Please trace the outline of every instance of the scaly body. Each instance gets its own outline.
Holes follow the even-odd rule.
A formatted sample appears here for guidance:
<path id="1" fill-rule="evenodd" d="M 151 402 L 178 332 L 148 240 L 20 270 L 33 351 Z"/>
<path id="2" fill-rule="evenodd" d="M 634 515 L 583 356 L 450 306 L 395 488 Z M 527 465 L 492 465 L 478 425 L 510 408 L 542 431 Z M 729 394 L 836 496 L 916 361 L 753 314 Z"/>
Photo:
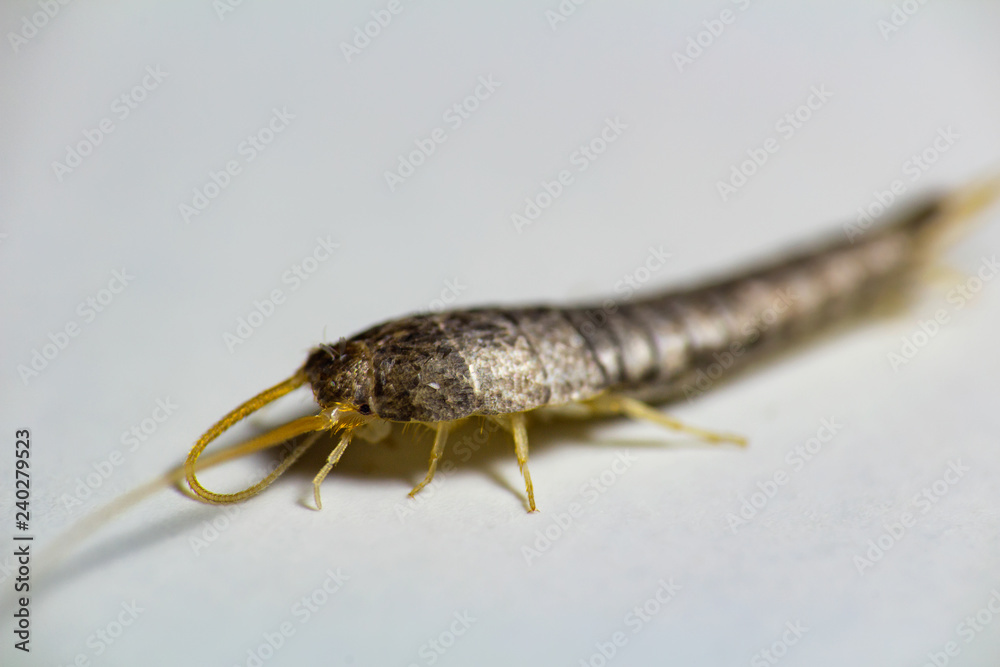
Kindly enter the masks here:
<path id="1" fill-rule="evenodd" d="M 681 391 L 691 378 L 726 352 L 738 348 L 740 362 L 752 360 L 779 341 L 790 342 L 865 309 L 900 286 L 917 263 L 921 226 L 934 218 L 938 205 L 932 202 L 900 222 L 869 233 L 855 244 L 841 241 L 723 281 L 628 303 L 573 307 L 481 308 L 399 318 L 363 331 L 342 344 L 320 346 L 309 357 L 304 369 L 321 408 L 351 403 L 389 421 L 449 422 L 474 415 L 500 415 L 590 400 L 608 391 L 663 400 Z"/>
<path id="2" fill-rule="evenodd" d="M 579 405 L 596 414 L 618 413 L 650 420 L 715 441 L 743 439 L 687 427 L 649 407 L 644 401 L 669 399 L 690 388 L 696 377 L 728 353 L 727 372 L 865 310 L 913 282 L 915 271 L 924 265 L 934 242 L 955 220 L 964 218 L 994 197 L 996 185 L 959 196 L 935 199 L 895 221 L 868 231 L 858 241 L 839 240 L 717 282 L 620 304 L 608 301 L 599 306 L 508 308 L 481 308 L 407 317 L 380 324 L 337 344 L 318 346 L 295 375 L 238 407 L 207 432 L 192 449 L 185 467 L 189 486 L 205 501 L 219 503 L 237 502 L 264 489 L 316 440 L 316 434 L 305 439 L 269 476 L 253 487 L 232 495 L 209 492 L 196 480 L 195 463 L 207 444 L 238 420 L 301 385 L 309 383 L 321 411 L 318 415 L 299 419 L 238 447 L 239 454 L 261 449 L 309 432 L 340 431 L 340 441 L 313 483 L 318 507 L 320 482 L 346 449 L 353 433 L 362 425 L 389 422 L 420 422 L 436 431 L 427 477 L 410 492 L 414 494 L 432 479 L 452 425 L 471 416 L 495 420 L 513 434 L 517 457 L 525 479 L 530 510 L 536 509 L 527 464 L 528 453 L 525 414 L 535 409 Z"/>

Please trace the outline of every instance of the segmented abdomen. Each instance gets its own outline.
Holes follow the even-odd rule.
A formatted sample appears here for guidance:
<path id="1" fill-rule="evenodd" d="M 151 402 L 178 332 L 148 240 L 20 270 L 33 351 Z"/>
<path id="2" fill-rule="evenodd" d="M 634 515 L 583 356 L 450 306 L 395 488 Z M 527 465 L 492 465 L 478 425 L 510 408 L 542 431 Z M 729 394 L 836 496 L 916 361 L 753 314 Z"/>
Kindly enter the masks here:
<path id="1" fill-rule="evenodd" d="M 930 203 L 897 224 L 873 232 L 856 243 L 840 241 L 733 278 L 696 288 L 603 308 L 579 308 L 566 311 L 566 317 L 572 321 L 598 361 L 606 380 L 606 387 L 660 401 L 692 388 L 696 376 L 711 368 L 713 380 L 759 356 L 761 352 L 801 339 L 833 322 L 864 311 L 901 285 L 919 259 L 922 226 L 933 218 L 938 206 Z"/>
<path id="2" fill-rule="evenodd" d="M 864 310 L 903 281 L 920 258 L 923 233 L 938 210 L 932 202 L 900 222 L 867 233 L 856 244 L 842 241 L 715 283 L 638 300 L 587 307 L 481 308 L 405 318 L 381 324 L 351 338 L 370 355 L 372 408 L 381 418 L 404 421 L 446 421 L 476 414 L 505 414 L 585 400 L 611 389 L 653 400 L 668 399 L 690 385 L 699 373 L 718 365 L 713 380 L 783 343 L 800 339 L 829 323 Z M 330 348 L 315 355 L 305 367 L 321 370 L 337 353 Z M 310 377 L 322 406 L 332 401 L 322 383 L 323 373 L 315 372 Z"/>

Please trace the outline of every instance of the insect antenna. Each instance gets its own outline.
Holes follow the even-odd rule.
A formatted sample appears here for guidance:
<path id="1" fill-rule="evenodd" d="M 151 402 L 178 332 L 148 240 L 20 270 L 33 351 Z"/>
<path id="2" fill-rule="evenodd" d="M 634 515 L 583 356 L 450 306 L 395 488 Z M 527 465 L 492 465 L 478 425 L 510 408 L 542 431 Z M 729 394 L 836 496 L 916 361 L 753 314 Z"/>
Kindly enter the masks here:
<path id="1" fill-rule="evenodd" d="M 325 413 L 299 418 L 218 454 L 225 456 L 216 458 L 213 463 L 240 457 L 256 451 L 281 444 L 303 434 L 315 433 L 297 445 L 274 470 L 258 483 L 239 492 L 222 494 L 206 490 L 196 477 L 196 464 L 204 449 L 215 439 L 235 424 L 254 412 L 303 385 L 307 380 L 305 373 L 301 370 L 293 376 L 253 397 L 227 414 L 202 435 L 190 451 L 184 465 L 185 476 L 191 491 L 204 501 L 215 504 L 227 504 L 239 502 L 257 494 L 266 488 L 301 456 L 316 440 L 321 432 L 333 429 L 338 423 L 336 419 Z"/>
<path id="2" fill-rule="evenodd" d="M 307 379 L 301 371 L 290 378 L 259 394 L 229 413 L 205 433 L 192 449 L 185 463 L 111 501 L 112 502 L 84 517 L 66 532 L 58 536 L 44 553 L 39 563 L 40 571 L 47 574 L 56 568 L 76 546 L 108 522 L 158 491 L 180 483 L 186 478 L 193 494 L 210 503 L 225 504 L 236 502 L 259 493 L 299 458 L 321 434 L 342 424 L 332 415 L 320 414 L 297 419 L 260 436 L 226 449 L 201 456 L 207 445 L 233 425 L 255 411 L 301 386 Z M 272 473 L 255 485 L 238 493 L 219 494 L 206 490 L 195 477 L 195 466 L 203 470 L 281 443 L 305 433 L 314 433 L 293 449 Z"/>

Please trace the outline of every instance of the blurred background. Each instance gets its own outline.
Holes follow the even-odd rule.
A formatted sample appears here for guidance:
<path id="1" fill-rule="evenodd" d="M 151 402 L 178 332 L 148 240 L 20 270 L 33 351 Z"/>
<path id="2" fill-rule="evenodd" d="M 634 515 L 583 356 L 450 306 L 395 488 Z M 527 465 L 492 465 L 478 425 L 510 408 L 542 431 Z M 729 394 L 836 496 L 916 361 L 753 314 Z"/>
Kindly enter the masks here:
<path id="1" fill-rule="evenodd" d="M 89 513 L 181 462 L 192 442 L 227 410 L 296 370 L 311 347 L 404 314 L 450 307 L 622 297 L 628 280 L 654 291 L 710 277 L 825 235 L 842 236 L 889 217 L 915 198 L 993 173 L 1000 167 L 1000 7 L 990 2 L 670 2 L 356 3 L 215 1 L 85 4 L 39 0 L 0 7 L 0 277 L 1 471 L 12 480 L 16 429 L 31 430 L 31 526 L 36 554 Z M 405 494 L 424 474 L 431 433 L 410 429 L 379 445 L 355 442 L 324 484 L 324 511 L 308 510 L 313 475 L 329 450 L 325 444 L 261 497 L 228 509 L 201 505 L 173 490 L 162 492 L 95 532 L 50 577 L 33 580 L 31 654 L 16 650 L 5 596 L 3 665 L 136 664 L 274 665 L 649 664 L 995 664 L 1000 652 L 1000 592 L 995 334 L 1000 318 L 993 276 L 1000 226 L 996 211 L 949 252 L 947 277 L 929 283 L 911 309 L 820 342 L 668 411 L 691 423 L 748 436 L 749 449 L 712 448 L 642 423 L 540 424 L 531 429 L 531 468 L 540 513 L 528 515 L 510 441 L 497 433 L 487 443 L 471 428 L 448 449 L 449 470 L 412 502 Z M 232 491 L 261 476 L 274 457 L 262 454 L 205 475 L 208 486 Z M 229 442 L 311 410 L 311 396 L 303 390 L 254 417 Z M 3 540 L 15 534 L 12 485 L 0 488 Z M 11 594 L 14 560 L 0 556 L 0 585 Z"/>

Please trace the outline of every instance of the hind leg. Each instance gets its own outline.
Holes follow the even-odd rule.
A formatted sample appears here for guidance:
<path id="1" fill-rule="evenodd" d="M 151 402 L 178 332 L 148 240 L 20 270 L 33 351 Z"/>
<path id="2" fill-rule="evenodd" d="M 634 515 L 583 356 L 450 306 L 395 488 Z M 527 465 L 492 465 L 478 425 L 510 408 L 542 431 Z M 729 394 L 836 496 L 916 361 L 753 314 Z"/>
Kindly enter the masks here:
<path id="1" fill-rule="evenodd" d="M 746 446 L 746 438 L 733 434 L 719 433 L 687 425 L 662 413 L 654 408 L 643 402 L 631 397 L 611 394 L 597 397 L 588 402 L 591 407 L 599 411 L 622 415 L 655 423 L 670 429 L 691 434 L 712 443 L 731 442 L 742 446 Z"/>

